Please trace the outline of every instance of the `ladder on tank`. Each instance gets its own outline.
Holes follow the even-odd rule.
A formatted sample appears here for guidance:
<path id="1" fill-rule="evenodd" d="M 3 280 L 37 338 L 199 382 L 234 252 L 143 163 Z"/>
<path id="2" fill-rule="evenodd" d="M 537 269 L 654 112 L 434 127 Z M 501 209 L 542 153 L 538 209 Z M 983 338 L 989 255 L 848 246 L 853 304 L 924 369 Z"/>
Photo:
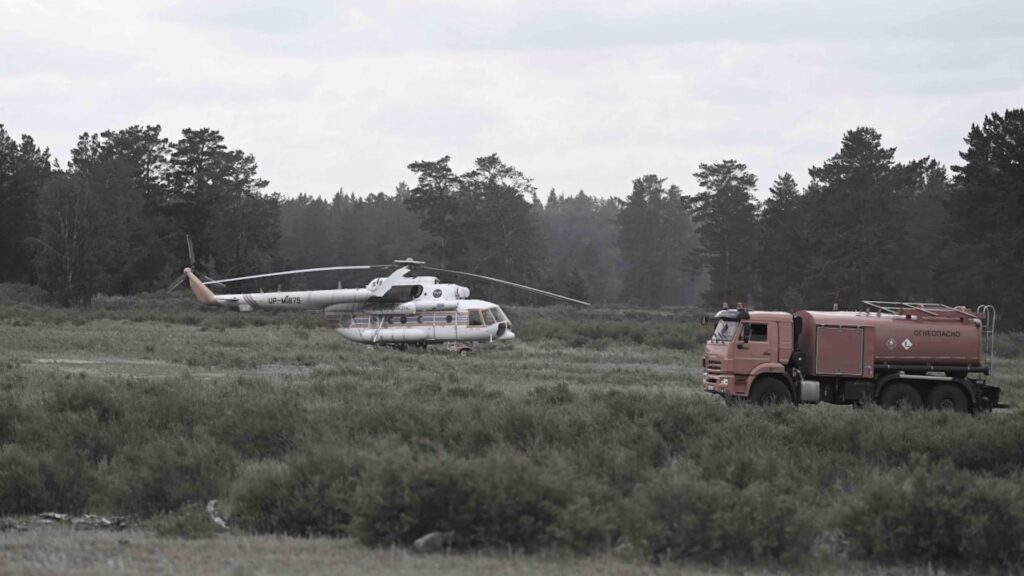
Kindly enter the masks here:
<path id="1" fill-rule="evenodd" d="M 980 305 L 977 309 L 978 314 L 982 316 L 982 321 L 983 349 L 986 357 L 990 375 L 992 373 L 994 364 L 994 343 L 996 316 L 996 311 L 994 305 Z"/>
<path id="2" fill-rule="evenodd" d="M 864 300 L 863 303 L 870 308 L 893 315 L 915 315 L 928 317 L 969 318 L 982 318 L 981 308 L 976 313 L 963 307 L 952 307 L 944 304 L 936 303 L 889 301 L 880 301 Z"/>

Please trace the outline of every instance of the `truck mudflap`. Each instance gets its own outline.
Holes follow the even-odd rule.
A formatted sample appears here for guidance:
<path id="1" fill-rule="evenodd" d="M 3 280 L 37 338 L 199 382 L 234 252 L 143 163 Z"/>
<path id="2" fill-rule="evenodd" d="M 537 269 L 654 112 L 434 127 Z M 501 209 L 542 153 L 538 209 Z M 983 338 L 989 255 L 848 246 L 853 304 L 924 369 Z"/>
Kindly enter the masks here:
<path id="1" fill-rule="evenodd" d="M 994 408 L 1009 408 L 1009 404 L 1003 404 L 999 402 L 1001 389 L 995 386 L 985 385 L 981 387 L 980 394 L 979 403 L 983 409 L 990 410 Z"/>

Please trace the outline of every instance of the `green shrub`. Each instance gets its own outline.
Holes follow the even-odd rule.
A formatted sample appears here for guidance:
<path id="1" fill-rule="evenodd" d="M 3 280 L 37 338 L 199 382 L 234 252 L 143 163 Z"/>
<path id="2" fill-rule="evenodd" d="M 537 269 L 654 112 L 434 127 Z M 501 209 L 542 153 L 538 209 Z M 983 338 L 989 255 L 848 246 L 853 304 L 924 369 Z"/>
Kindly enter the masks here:
<path id="1" fill-rule="evenodd" d="M 186 539 L 203 539 L 215 536 L 224 531 L 213 522 L 206 512 L 203 504 L 197 503 L 187 503 L 176 510 L 159 514 L 151 518 L 145 525 L 161 536 Z"/>
<path id="2" fill-rule="evenodd" d="M 123 393 L 114 390 L 111 382 L 100 382 L 80 379 L 70 380 L 66 379 L 58 385 L 51 400 L 51 405 L 56 412 L 90 412 L 97 423 L 109 423 L 121 418 L 123 411 Z"/>
<path id="3" fill-rule="evenodd" d="M 226 490 L 235 467 L 235 456 L 229 450 L 206 437 L 189 438 L 173 436 L 162 436 L 150 442 L 131 445 L 118 454 L 105 469 L 108 486 L 106 492 L 110 500 L 106 505 L 120 512 L 139 514 L 145 516 L 174 510 L 189 502 L 206 502 Z"/>
<path id="4" fill-rule="evenodd" d="M 534 401 L 542 404 L 555 405 L 560 405 L 571 404 L 576 398 L 575 394 L 566 383 L 560 383 L 550 386 L 537 386 L 530 392 L 530 396 Z"/>
<path id="5" fill-rule="evenodd" d="M 483 458 L 463 461 L 461 465 L 469 494 L 470 511 L 466 516 L 466 526 L 456 526 L 456 535 L 467 534 L 470 545 L 487 547 L 508 545 L 530 549 L 534 549 L 548 544 L 551 539 L 551 530 L 573 493 L 574 476 L 559 460 L 545 459 L 545 466 L 539 466 L 521 454 L 498 450 Z"/>
<path id="6" fill-rule="evenodd" d="M 695 321 L 697 315 L 691 310 L 661 313 L 635 310 L 627 311 L 612 309 L 592 309 L 583 314 L 578 311 L 555 308 L 515 308 L 510 311 L 517 333 L 525 339 L 551 339 L 561 341 L 571 347 L 604 350 L 613 342 L 628 344 L 639 344 L 661 348 L 688 350 L 700 348 L 708 338 L 711 329 Z"/>
<path id="7" fill-rule="evenodd" d="M 621 491 L 615 490 L 598 479 L 576 479 L 570 499 L 558 512 L 558 516 L 550 530 L 552 542 L 582 553 L 610 550 L 622 532 L 621 512 L 623 508 Z"/>
<path id="8" fill-rule="evenodd" d="M 292 446 L 304 419 L 303 411 L 294 397 L 281 397 L 263 384 L 240 381 L 238 393 L 220 397 L 218 404 L 218 415 L 210 425 L 213 436 L 220 443 L 234 450 L 244 458 L 265 458 L 283 456 Z"/>
<path id="9" fill-rule="evenodd" d="M 782 486 L 763 483 L 754 484 L 743 490 L 718 480 L 701 478 L 690 468 L 677 466 L 664 470 L 648 483 L 638 485 L 632 495 L 624 501 L 625 538 L 638 550 L 651 560 L 718 560 L 727 559 L 744 562 L 756 562 L 766 560 L 793 560 L 807 554 L 816 530 L 808 517 L 800 512 L 800 502 Z"/>
<path id="10" fill-rule="evenodd" d="M 535 548 L 549 543 L 551 529 L 571 496 L 571 475 L 558 473 L 559 467 L 551 463 L 542 469 L 519 454 L 503 451 L 475 459 L 460 459 L 444 454 L 418 458 L 406 449 L 399 449 L 372 462 L 356 490 L 353 532 L 362 542 L 370 544 L 409 543 L 422 535 L 435 531 L 453 531 L 458 546 Z"/>
<path id="11" fill-rule="evenodd" d="M 14 442 L 16 437 L 15 432 L 18 427 L 16 421 L 19 415 L 17 404 L 8 396 L 2 396 L 0 399 L 0 446 Z"/>
<path id="12" fill-rule="evenodd" d="M 63 453 L 30 451 L 13 444 L 0 447 L 0 514 L 33 514 L 48 511 L 74 513 L 82 510 L 95 486 L 94 475 L 83 460 L 72 453 Z"/>
<path id="13" fill-rule="evenodd" d="M 131 309 L 139 306 L 140 301 L 138 297 L 134 296 L 96 294 L 89 303 L 89 307 L 95 310 L 122 310 Z"/>
<path id="14" fill-rule="evenodd" d="M 303 535 L 345 536 L 351 523 L 354 494 L 362 472 L 364 459 L 342 449 L 319 448 L 292 456 L 285 462 L 267 460 L 248 464 L 236 478 L 231 490 L 233 519 L 240 527 L 258 532 Z"/>
<path id="15" fill-rule="evenodd" d="M 408 449 L 400 448 L 391 453 L 383 453 L 380 458 L 371 463 L 354 494 L 354 510 L 353 535 L 365 544 L 411 544 L 416 538 L 433 531 L 454 531 L 465 526 L 470 496 L 463 473 L 457 466 L 457 460 L 449 455 L 417 460 Z"/>
<path id="16" fill-rule="evenodd" d="M 1018 358 L 1024 354 L 1024 333 L 1018 332 L 1011 332 L 1007 333 L 1000 333 L 996 336 L 994 349 L 996 356 L 1003 358 Z"/>
<path id="17" fill-rule="evenodd" d="M 1024 488 L 1020 474 L 1009 480 L 970 473 L 956 468 L 948 462 L 934 464 L 918 459 L 906 468 L 878 473 L 845 504 L 839 519 L 839 524 L 849 540 L 853 554 L 875 560 L 953 563 L 1014 566 L 1024 561 Z"/>
<path id="18" fill-rule="evenodd" d="M 42 304 L 46 299 L 46 294 L 44 290 L 36 286 L 31 285 L 6 282 L 0 283 L 0 304 L 5 306 L 17 304 Z"/>

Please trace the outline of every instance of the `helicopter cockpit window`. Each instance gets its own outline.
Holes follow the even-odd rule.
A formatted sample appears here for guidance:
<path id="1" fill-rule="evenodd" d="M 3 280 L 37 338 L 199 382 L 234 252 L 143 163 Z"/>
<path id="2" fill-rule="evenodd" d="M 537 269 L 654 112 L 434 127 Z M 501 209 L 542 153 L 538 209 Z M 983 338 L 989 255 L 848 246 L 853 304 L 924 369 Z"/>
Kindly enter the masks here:
<path id="1" fill-rule="evenodd" d="M 469 313 L 469 324 L 472 326 L 480 326 L 484 324 L 483 318 L 480 310 L 471 310 Z"/>
<path id="2" fill-rule="evenodd" d="M 491 310 L 494 314 L 496 318 L 499 322 L 507 322 L 509 321 L 507 317 L 504 313 L 499 307 L 491 308 Z"/>
<path id="3" fill-rule="evenodd" d="M 485 325 L 492 325 L 498 322 L 497 321 L 492 311 L 490 310 L 483 310 L 484 320 Z"/>

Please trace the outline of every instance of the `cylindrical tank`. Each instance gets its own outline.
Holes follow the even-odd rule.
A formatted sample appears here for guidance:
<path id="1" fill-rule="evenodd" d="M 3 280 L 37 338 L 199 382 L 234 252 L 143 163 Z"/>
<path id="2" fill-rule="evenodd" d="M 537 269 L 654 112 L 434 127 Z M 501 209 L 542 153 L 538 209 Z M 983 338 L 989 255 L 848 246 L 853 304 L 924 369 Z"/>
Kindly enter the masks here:
<path id="1" fill-rule="evenodd" d="M 980 319 L 964 314 L 951 314 L 944 316 L 879 314 L 872 312 L 833 312 L 801 311 L 794 315 L 799 319 L 800 329 L 798 344 L 800 349 L 811 355 L 816 354 L 819 327 L 861 327 L 874 329 L 874 364 L 965 366 L 978 366 L 982 364 L 982 328 Z"/>

